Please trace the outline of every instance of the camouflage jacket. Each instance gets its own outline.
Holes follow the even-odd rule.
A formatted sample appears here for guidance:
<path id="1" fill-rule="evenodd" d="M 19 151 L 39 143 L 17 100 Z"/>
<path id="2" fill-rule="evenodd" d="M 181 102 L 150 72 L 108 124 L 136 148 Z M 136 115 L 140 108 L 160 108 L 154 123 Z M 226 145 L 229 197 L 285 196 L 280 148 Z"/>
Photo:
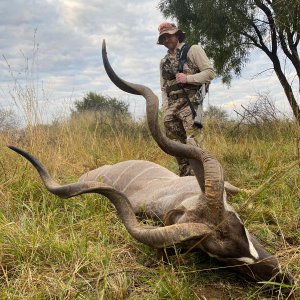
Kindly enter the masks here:
<path id="1" fill-rule="evenodd" d="M 193 86 L 197 87 L 205 83 L 209 83 L 215 76 L 215 73 L 211 64 L 202 47 L 198 45 L 193 45 L 189 50 L 187 56 L 187 60 L 184 66 L 183 72 L 187 75 L 187 83 L 189 86 Z M 177 93 L 181 93 L 181 90 L 174 90 L 173 88 L 176 84 L 175 76 L 177 72 L 178 68 L 179 58 L 180 51 L 184 43 L 180 43 L 178 48 L 175 51 L 174 56 L 168 51 L 164 58 L 160 61 L 160 79 L 162 94 L 163 102 L 163 106 L 167 100 L 168 96 Z"/>

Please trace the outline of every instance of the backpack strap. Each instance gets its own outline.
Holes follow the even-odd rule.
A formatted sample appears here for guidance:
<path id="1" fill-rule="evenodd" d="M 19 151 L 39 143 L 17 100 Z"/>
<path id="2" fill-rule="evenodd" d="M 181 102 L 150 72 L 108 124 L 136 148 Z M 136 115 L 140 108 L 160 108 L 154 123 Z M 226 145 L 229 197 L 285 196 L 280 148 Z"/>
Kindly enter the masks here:
<path id="1" fill-rule="evenodd" d="M 183 72 L 184 63 L 186 62 L 187 58 L 187 54 L 191 46 L 188 44 L 184 44 L 181 49 L 180 52 L 179 57 L 178 72 L 181 73 Z"/>

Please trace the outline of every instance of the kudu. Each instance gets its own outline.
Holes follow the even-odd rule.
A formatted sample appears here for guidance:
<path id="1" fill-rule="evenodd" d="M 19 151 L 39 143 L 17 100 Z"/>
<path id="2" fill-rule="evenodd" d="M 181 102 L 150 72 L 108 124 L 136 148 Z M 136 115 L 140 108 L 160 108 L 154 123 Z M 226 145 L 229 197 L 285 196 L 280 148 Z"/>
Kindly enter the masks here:
<path id="1" fill-rule="evenodd" d="M 256 280 L 273 280 L 280 282 L 292 283 L 292 277 L 282 274 L 277 259 L 266 251 L 264 247 L 248 232 L 240 218 L 233 208 L 227 202 L 227 194 L 239 192 L 238 188 L 224 182 L 222 168 L 219 162 L 207 151 L 195 146 L 178 143 L 167 138 L 158 125 L 158 97 L 146 86 L 130 83 L 119 78 L 112 69 L 107 58 L 105 41 L 103 41 L 102 51 L 103 61 L 107 74 L 116 86 L 125 91 L 133 94 L 142 95 L 146 100 L 148 126 L 153 137 L 161 149 L 171 155 L 189 158 L 196 176 L 180 177 L 163 167 L 152 162 L 140 160 L 133 160 L 121 162 L 114 165 L 106 165 L 82 175 L 78 182 L 61 186 L 53 180 L 45 168 L 36 158 L 24 151 L 12 146 L 9 147 L 28 159 L 38 171 L 48 191 L 62 198 L 68 198 L 87 193 L 97 193 L 106 196 L 115 207 L 119 216 L 129 233 L 138 241 L 160 250 L 166 248 L 175 246 L 182 249 L 204 251 L 210 256 L 222 261 L 225 265 L 232 266 Z M 140 214 L 163 222 L 163 227 L 142 225 L 136 218 Z"/>

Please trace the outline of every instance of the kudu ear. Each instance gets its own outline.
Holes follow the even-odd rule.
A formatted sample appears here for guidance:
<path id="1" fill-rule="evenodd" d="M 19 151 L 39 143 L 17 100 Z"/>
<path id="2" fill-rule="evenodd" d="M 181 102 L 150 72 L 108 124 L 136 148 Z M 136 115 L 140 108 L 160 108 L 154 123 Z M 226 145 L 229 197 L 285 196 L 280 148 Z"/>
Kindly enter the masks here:
<path id="1" fill-rule="evenodd" d="M 163 221 L 165 226 L 168 226 L 179 222 L 176 221 L 185 213 L 185 210 L 181 209 L 174 209 L 169 211 L 168 211 L 166 215 L 165 216 Z"/>

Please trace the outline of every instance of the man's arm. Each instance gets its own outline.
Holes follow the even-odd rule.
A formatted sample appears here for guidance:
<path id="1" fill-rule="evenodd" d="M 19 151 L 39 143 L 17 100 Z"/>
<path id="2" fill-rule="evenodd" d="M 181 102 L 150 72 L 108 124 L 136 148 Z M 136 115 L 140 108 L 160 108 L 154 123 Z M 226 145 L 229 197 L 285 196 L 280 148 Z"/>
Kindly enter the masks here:
<path id="1" fill-rule="evenodd" d="M 209 83 L 216 76 L 213 68 L 205 52 L 201 46 L 197 45 L 192 45 L 187 55 L 191 62 L 201 71 L 195 74 L 189 74 L 189 75 L 182 73 L 177 73 L 176 76 L 176 82 L 184 84 L 189 83 L 187 84 L 201 85 L 207 83 Z"/>
<path id="2" fill-rule="evenodd" d="M 200 72 L 195 74 L 189 75 L 187 75 L 186 82 L 190 84 L 200 85 L 206 83 L 207 83 L 214 79 L 216 75 L 215 74 L 214 70 L 206 54 L 202 47 L 198 45 L 192 45 L 188 53 L 188 56 L 191 61 L 199 68 Z"/>

